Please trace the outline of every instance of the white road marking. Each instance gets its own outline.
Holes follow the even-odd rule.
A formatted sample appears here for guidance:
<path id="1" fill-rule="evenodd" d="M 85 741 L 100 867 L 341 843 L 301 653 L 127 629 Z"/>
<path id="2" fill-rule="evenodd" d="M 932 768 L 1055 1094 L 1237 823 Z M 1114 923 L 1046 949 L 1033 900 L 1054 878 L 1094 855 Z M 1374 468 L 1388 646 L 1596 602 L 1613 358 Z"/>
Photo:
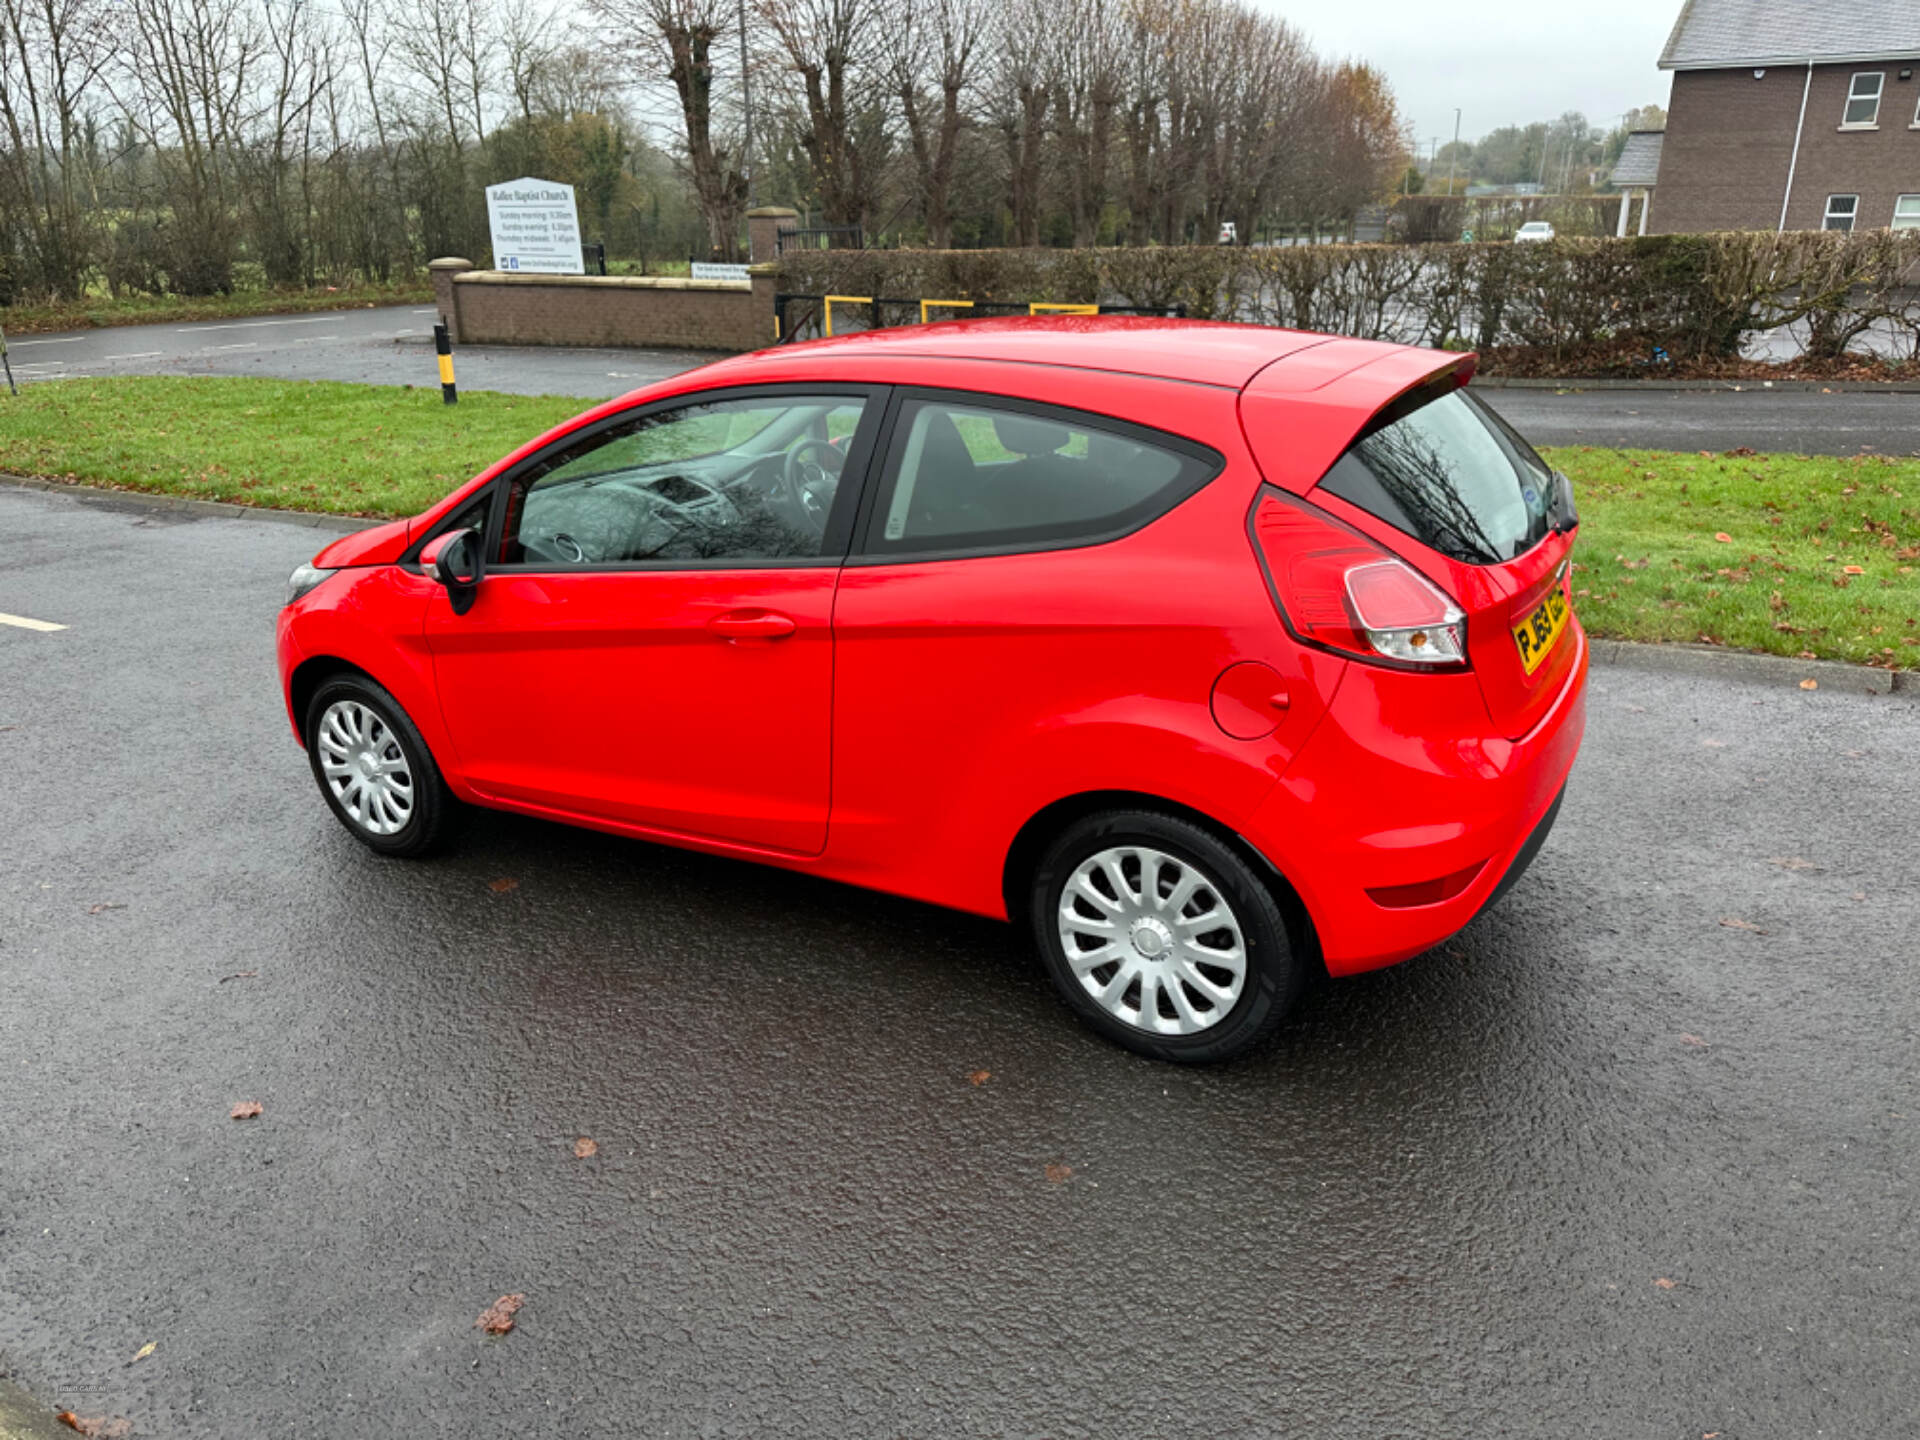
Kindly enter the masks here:
<path id="1" fill-rule="evenodd" d="M 232 328 L 256 328 L 267 326 L 327 323 L 338 317 L 330 315 L 316 317 L 207 324 L 203 323 L 176 329 L 175 333 L 182 334 Z"/>
<path id="2" fill-rule="evenodd" d="M 437 309 L 433 308 L 415 309 L 410 312 L 417 315 L 422 314 L 437 314 Z"/>
<path id="3" fill-rule="evenodd" d="M 82 340 L 93 337 L 85 336 L 72 336 L 67 337 L 15 340 L 10 343 L 11 348 L 22 348 L 31 345 L 62 343 L 77 343 Z"/>
<path id="4" fill-rule="evenodd" d="M 123 361 L 159 357 L 164 352 L 139 352 L 128 354 L 111 355 L 104 357 L 104 361 Z"/>
<path id="5" fill-rule="evenodd" d="M 4 613 L 0 613 L 0 623 L 36 632 L 55 632 L 68 628 L 63 625 Z"/>
<path id="6" fill-rule="evenodd" d="M 242 342 L 215 346 L 206 348 L 216 351 L 226 351 L 244 349 L 258 348 L 258 342 Z"/>

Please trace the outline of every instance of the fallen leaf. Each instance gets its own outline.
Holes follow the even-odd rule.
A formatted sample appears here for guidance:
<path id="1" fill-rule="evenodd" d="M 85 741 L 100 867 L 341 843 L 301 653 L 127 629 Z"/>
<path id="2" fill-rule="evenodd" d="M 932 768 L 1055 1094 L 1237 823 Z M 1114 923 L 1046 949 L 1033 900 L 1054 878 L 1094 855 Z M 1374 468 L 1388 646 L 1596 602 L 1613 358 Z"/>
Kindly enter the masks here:
<path id="1" fill-rule="evenodd" d="M 219 983 L 223 984 L 230 980 L 250 978 L 257 978 L 259 973 L 257 970 L 245 970 L 220 977 Z"/>
<path id="2" fill-rule="evenodd" d="M 1811 678 L 1801 680 L 1799 688 L 1805 691 L 1813 691 L 1818 689 L 1818 680 Z"/>
<path id="3" fill-rule="evenodd" d="M 234 1120 L 245 1120 L 259 1117 L 263 1112 L 263 1107 L 261 1103 L 256 1101 L 245 1101 L 235 1104 L 229 1115 Z"/>
<path id="4" fill-rule="evenodd" d="M 1766 930 L 1748 921 L 1734 917 L 1721 917 L 1719 923 L 1722 927 L 1746 931 L 1764 935 L 1768 933 Z"/>
<path id="5" fill-rule="evenodd" d="M 1702 741 L 1703 746 L 1711 748 L 1726 748 L 1727 742 L 1717 739 L 1709 738 Z"/>
<path id="6" fill-rule="evenodd" d="M 489 1335 L 504 1335 L 514 1328 L 514 1317 L 526 1302 L 524 1294 L 515 1293 L 502 1296 L 484 1311 L 475 1323 Z"/>
<path id="7" fill-rule="evenodd" d="M 1676 1286 L 1676 1282 L 1670 1278 L 1664 1277 L 1658 1277 L 1653 1282 L 1656 1287 L 1665 1290 L 1673 1290 Z"/>
<path id="8" fill-rule="evenodd" d="M 1725 532 L 1717 532 L 1714 537 L 1717 542 L 1724 543 L 1732 543 L 1732 539 L 1731 535 Z"/>
<path id="9" fill-rule="evenodd" d="M 87 911 L 87 915 L 97 915 L 107 911 L 127 908 L 124 903 L 116 902 L 103 902 L 90 906 Z"/>
<path id="10" fill-rule="evenodd" d="M 573 1144 L 573 1156 L 578 1159 L 586 1159 L 594 1157 L 598 1151 L 597 1142 L 587 1137 L 579 1137 Z"/>
<path id="11" fill-rule="evenodd" d="M 1045 1177 L 1050 1183 L 1063 1183 L 1072 1177 L 1074 1172 L 1071 1166 L 1057 1162 L 1050 1162 L 1044 1168 Z"/>
<path id="12" fill-rule="evenodd" d="M 123 1440 L 132 1435 L 132 1426 L 128 1420 L 118 1417 L 81 1417 L 70 1411 L 61 1411 L 54 1417 L 57 1421 L 84 1436 L 99 1440 Z"/>
<path id="13" fill-rule="evenodd" d="M 1688 1033 L 1682 1033 L 1679 1037 L 1681 1043 L 1689 1046 L 1703 1049 L 1710 1048 L 1710 1044 L 1701 1037 Z"/>
<path id="14" fill-rule="evenodd" d="M 1849 575 L 1863 575 L 1866 573 L 1864 567 L 1856 565 L 1843 566 L 1843 573 Z"/>
<path id="15" fill-rule="evenodd" d="M 1817 871 L 1823 868 L 1812 862 L 1800 857 L 1771 857 L 1769 862 L 1784 869 L 1792 871 Z"/>
<path id="16" fill-rule="evenodd" d="M 132 1358 L 135 1363 L 141 1361 L 152 1355 L 157 1347 L 157 1342 L 148 1342 L 139 1349 Z"/>
<path id="17" fill-rule="evenodd" d="M 966 1078 L 971 1085 L 976 1087 L 983 1086 L 991 1079 L 991 1072 L 985 1069 L 980 1069 L 969 1073 Z"/>
<path id="18" fill-rule="evenodd" d="M 500 877 L 489 882 L 489 889 L 495 893 L 508 893 L 518 888 L 519 882 L 515 879 L 508 877 Z"/>
<path id="19" fill-rule="evenodd" d="M 1867 898 L 1866 892 L 1853 892 L 1850 898 L 1856 902 L 1864 902 Z"/>
<path id="20" fill-rule="evenodd" d="M 1846 758 L 1864 758 L 1864 752 L 1857 750 L 1847 750 L 1842 752 Z"/>

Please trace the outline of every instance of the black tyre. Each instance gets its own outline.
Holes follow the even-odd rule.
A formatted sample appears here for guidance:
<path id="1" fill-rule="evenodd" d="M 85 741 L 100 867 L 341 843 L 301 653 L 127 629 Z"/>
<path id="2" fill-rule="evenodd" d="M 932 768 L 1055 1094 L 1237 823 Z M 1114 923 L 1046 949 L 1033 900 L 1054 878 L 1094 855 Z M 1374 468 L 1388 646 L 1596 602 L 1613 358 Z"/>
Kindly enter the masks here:
<path id="1" fill-rule="evenodd" d="M 307 748 L 311 769 L 328 806 L 349 832 L 371 849 L 386 856 L 413 857 L 426 854 L 448 838 L 456 807 L 429 749 L 405 711 L 386 690 L 365 676 L 347 675 L 324 682 L 312 697 L 306 716 Z"/>
<path id="2" fill-rule="evenodd" d="M 1034 936 L 1050 975 L 1067 1005 L 1098 1033 L 1141 1054 L 1172 1062 L 1205 1064 L 1238 1056 L 1260 1042 L 1290 1012 L 1304 989 L 1307 967 L 1293 949 L 1280 908 L 1267 884 L 1237 852 L 1206 829 L 1180 819 L 1147 811 L 1109 811 L 1088 816 L 1069 826 L 1045 852 L 1033 876 L 1029 903 Z"/>

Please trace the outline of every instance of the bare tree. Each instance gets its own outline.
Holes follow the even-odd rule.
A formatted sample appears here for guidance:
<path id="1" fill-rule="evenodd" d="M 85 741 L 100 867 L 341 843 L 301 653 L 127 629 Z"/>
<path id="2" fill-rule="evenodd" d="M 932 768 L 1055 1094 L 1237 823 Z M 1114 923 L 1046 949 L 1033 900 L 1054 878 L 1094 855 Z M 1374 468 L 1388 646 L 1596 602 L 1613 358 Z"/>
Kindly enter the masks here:
<path id="1" fill-rule="evenodd" d="M 0 265 L 5 262 L 5 221 L 16 214 L 25 238 L 30 281 L 54 297 L 75 298 L 84 291 L 87 273 L 95 260 L 101 219 L 95 200 L 95 158 L 87 139 L 92 129 L 89 97 L 112 54 L 107 12 L 99 0 L 0 0 L 0 120 L 6 143 L 0 150 Z"/>
<path id="2" fill-rule="evenodd" d="M 1063 40 L 1057 51 L 1052 96 L 1062 184 L 1072 222 L 1075 246 L 1096 244 L 1108 199 L 1116 113 L 1122 100 L 1121 58 L 1124 35 L 1117 0 L 1065 0 L 1062 14 Z"/>
<path id="3" fill-rule="evenodd" d="M 1058 19 L 1052 8 L 1056 0 L 1013 0 L 1005 16 L 996 58 L 994 122 L 1001 134 L 1007 168 L 1007 200 L 1012 219 L 1012 243 L 1019 247 L 1039 244 L 1046 121 L 1052 105 L 1054 66 L 1050 42 Z"/>
<path id="4" fill-rule="evenodd" d="M 700 212 L 706 224 L 710 251 L 727 259 L 735 259 L 748 188 L 737 155 L 715 131 L 715 45 L 724 41 L 733 6 L 724 0 L 587 0 L 594 12 L 629 41 L 645 75 L 669 81 L 678 101 L 686 168 Z"/>
<path id="5" fill-rule="evenodd" d="M 799 143 L 809 162 L 822 209 L 830 226 L 865 225 L 870 219 L 885 136 L 875 124 L 881 113 L 877 102 L 884 81 L 878 0 L 756 0 L 757 11 L 769 30 L 773 48 L 796 82 Z"/>
<path id="6" fill-rule="evenodd" d="M 980 51 L 989 31 L 988 0 L 902 0 L 883 28 L 891 40 L 889 76 L 907 128 L 916 196 L 929 245 L 938 249 L 950 248 L 953 236 L 952 190 L 962 131 L 970 122 L 966 104 Z"/>

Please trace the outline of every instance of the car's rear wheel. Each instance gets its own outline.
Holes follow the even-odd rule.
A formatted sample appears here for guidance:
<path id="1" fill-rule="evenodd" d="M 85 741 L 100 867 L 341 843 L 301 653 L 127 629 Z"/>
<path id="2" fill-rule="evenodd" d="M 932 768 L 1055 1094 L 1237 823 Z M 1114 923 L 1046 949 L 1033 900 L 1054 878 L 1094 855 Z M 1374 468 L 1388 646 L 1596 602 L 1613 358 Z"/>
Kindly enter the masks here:
<path id="1" fill-rule="evenodd" d="M 455 804 L 425 743 L 402 707 L 378 684 L 362 676 L 340 676 L 318 686 L 307 711 L 307 748 L 314 777 L 328 806 L 350 833 L 383 856 L 411 857 L 426 854 L 446 838 Z"/>
<path id="2" fill-rule="evenodd" d="M 1229 1059 L 1256 1045 L 1286 1016 L 1303 990 L 1307 969 L 1294 951 L 1275 895 L 1243 857 L 1208 830 L 1182 819 L 1147 811 L 1108 811 L 1084 817 L 1066 828 L 1048 849 L 1034 873 L 1029 905 L 1035 938 L 1052 979 L 1069 1007 L 1099 1033 L 1137 1052 L 1171 1062 L 1202 1063 Z"/>

